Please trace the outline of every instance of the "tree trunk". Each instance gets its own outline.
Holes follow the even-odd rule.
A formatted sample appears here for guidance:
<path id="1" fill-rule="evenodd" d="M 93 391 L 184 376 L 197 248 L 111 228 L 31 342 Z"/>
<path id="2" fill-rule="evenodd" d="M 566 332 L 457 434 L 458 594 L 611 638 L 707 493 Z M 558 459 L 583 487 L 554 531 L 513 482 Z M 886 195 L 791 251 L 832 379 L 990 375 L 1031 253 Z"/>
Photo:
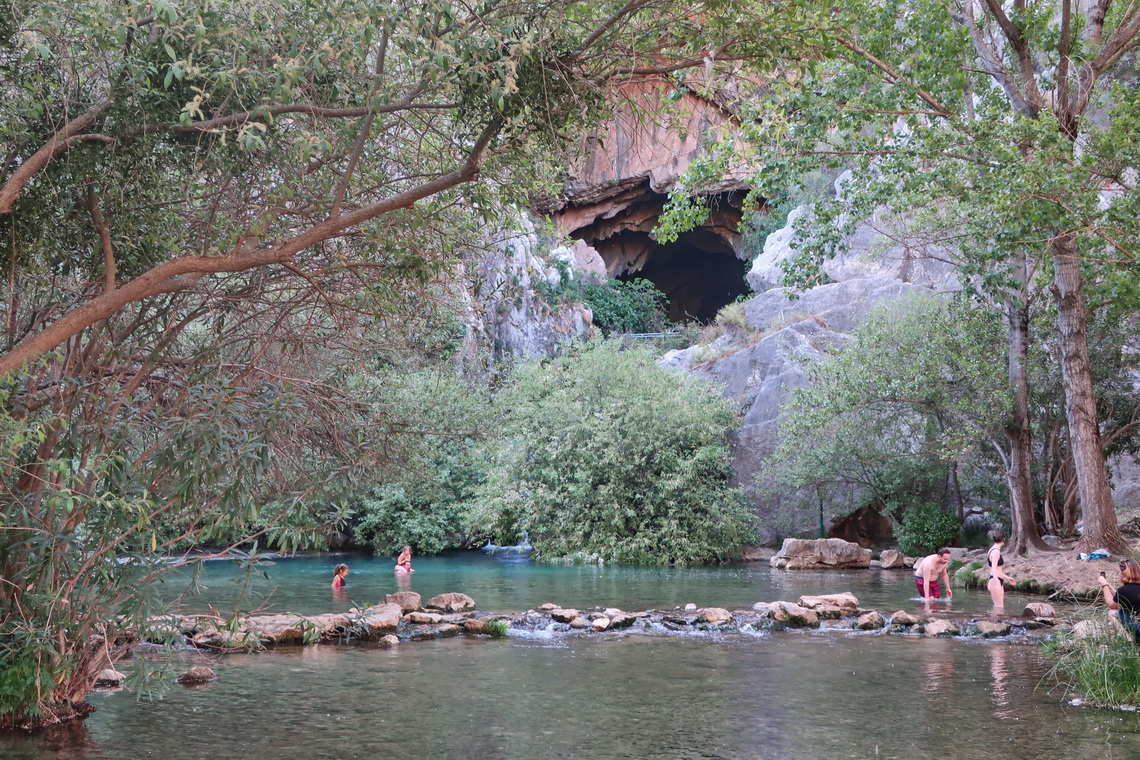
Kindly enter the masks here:
<path id="1" fill-rule="evenodd" d="M 1028 372 L 1029 310 L 1025 295 L 1027 274 L 1025 258 L 1023 254 L 1015 263 L 1015 276 L 1020 286 L 1019 292 L 1013 293 L 1005 305 L 1009 327 L 1008 380 L 1012 391 L 1013 407 L 1007 432 L 1010 442 L 1010 452 L 1007 477 L 1010 493 L 1010 505 L 1011 523 L 1007 549 L 1014 555 L 1032 551 L 1049 551 L 1053 549 L 1042 541 L 1034 509 L 1031 466 L 1033 457 L 1029 407 Z"/>
<path id="2" fill-rule="evenodd" d="M 1083 534 L 1078 544 L 1079 550 L 1088 551 L 1103 547 L 1115 553 L 1128 553 L 1131 549 L 1118 528 L 1108 475 L 1100 442 L 1099 424 L 1093 387 L 1087 341 L 1087 317 L 1083 295 L 1083 282 L 1075 237 L 1070 234 L 1058 235 L 1052 242 L 1055 276 L 1053 291 L 1057 305 L 1057 324 L 1070 444 L 1084 523 Z"/>

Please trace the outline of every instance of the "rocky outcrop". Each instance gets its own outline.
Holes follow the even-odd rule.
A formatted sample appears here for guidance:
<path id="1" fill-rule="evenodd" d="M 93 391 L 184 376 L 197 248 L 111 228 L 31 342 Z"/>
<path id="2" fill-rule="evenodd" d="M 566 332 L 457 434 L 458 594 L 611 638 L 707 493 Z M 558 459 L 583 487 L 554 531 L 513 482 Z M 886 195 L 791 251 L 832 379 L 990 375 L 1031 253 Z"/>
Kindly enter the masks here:
<path id="1" fill-rule="evenodd" d="M 840 539 L 790 539 L 785 539 L 780 551 L 769 560 L 772 567 L 782 569 L 825 568 L 865 568 L 870 566 L 871 550 Z"/>
<path id="2" fill-rule="evenodd" d="M 913 559 L 908 566 L 905 555 L 901 552 L 896 550 L 884 550 L 880 555 L 879 561 L 882 569 L 904 569 L 909 566 L 913 566 Z"/>
<path id="3" fill-rule="evenodd" d="M 367 608 L 361 615 L 360 624 L 372 635 L 377 635 L 396 630 L 403 616 L 403 611 L 400 605 L 396 604 L 385 603 Z"/>
<path id="4" fill-rule="evenodd" d="M 422 598 L 420 594 L 410 591 L 400 591 L 395 593 L 386 595 L 384 599 L 384 603 L 389 604 L 398 604 L 405 613 L 419 610 L 422 605 Z"/>

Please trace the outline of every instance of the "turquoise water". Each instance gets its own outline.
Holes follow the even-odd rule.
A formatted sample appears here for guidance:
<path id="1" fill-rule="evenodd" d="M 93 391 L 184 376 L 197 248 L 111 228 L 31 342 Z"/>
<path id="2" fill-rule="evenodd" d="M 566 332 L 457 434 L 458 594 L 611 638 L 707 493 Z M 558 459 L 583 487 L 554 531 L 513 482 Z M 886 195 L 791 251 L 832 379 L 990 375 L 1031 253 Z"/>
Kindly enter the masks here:
<path id="1" fill-rule="evenodd" d="M 389 649 L 370 643 L 289 647 L 252 655 L 209 656 L 188 651 L 167 661 L 173 673 L 193 664 L 210 664 L 221 680 L 196 688 L 174 686 L 162 701 L 138 701 L 126 691 L 89 696 L 97 711 L 85 722 L 35 736 L 0 736 L 2 760 L 108 760 L 163 759 L 474 758 L 500 760 L 563 758 L 793 759 L 890 758 L 1124 758 L 1140 756 L 1140 715 L 1071 706 L 1043 680 L 1047 664 L 1036 647 L 1000 642 L 812 631 L 751 635 L 698 633 L 669 636 L 633 630 L 600 634 L 513 633 L 508 639 L 458 638 L 404 643 Z M 739 608 L 760 600 L 794 599 L 803 594 L 852 590 L 866 607 L 916 609 L 910 572 L 872 571 L 829 572 L 773 571 L 764 564 L 688 569 L 533 565 L 516 557 L 461 554 L 418 559 L 410 587 L 426 596 L 457 589 L 472 595 L 484 610 L 521 610 L 550 600 L 566 606 L 612 605 L 631 610 L 693 604 Z M 254 586 L 277 609 L 316 612 L 348 607 L 355 600 L 374 601 L 399 588 L 389 560 L 330 554 L 278 562 Z M 200 595 L 185 601 L 188 607 L 227 606 L 234 587 L 231 563 L 209 563 Z M 953 604 L 956 610 L 988 610 L 985 592 L 960 591 Z M 346 595 L 329 588 L 333 566 L 343 560 L 353 568 Z M 142 664 L 138 656 L 119 665 L 128 672 Z M 1026 599 L 1010 599 L 1014 613 Z"/>
<path id="2" fill-rule="evenodd" d="M 250 604 L 278 611 L 309 613 L 344 611 L 355 604 L 375 604 L 387 594 L 406 588 L 419 592 L 425 600 L 439 593 L 459 591 L 474 597 L 479 609 L 487 611 L 522 611 L 550 601 L 565 607 L 618 607 L 626 610 L 669 609 L 689 603 L 742 610 L 759 601 L 795 600 L 801 595 L 852 591 L 863 606 L 887 612 L 917 607 L 913 576 L 908 570 L 792 571 L 771 570 L 766 562 L 711 567 L 673 568 L 544 564 L 509 553 L 489 555 L 475 551 L 414 559 L 415 573 L 403 581 L 393 571 L 393 559 L 358 555 L 324 555 L 282 560 L 266 568 L 269 578 L 253 577 Z M 212 604 L 224 610 L 232 610 L 241 579 L 235 577 L 235 562 L 206 562 L 201 581 L 205 588 L 183 599 L 184 609 L 199 611 Z M 987 592 L 957 590 L 953 602 L 940 605 L 959 611 L 985 613 L 992 606 Z M 342 561 L 352 568 L 345 591 L 330 589 L 333 568 Z M 1017 615 L 1027 602 L 1040 599 L 1010 593 L 1005 607 Z M 174 580 L 166 582 L 168 598 L 185 589 L 185 583 Z"/>

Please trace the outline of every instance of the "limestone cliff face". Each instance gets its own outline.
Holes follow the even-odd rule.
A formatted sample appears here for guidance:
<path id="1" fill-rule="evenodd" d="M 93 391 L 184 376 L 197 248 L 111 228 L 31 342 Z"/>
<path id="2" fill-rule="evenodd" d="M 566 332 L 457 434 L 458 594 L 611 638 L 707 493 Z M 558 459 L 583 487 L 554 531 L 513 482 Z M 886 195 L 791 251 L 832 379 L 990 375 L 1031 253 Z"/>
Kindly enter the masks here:
<path id="1" fill-rule="evenodd" d="M 715 380 L 723 386 L 727 396 L 739 402 L 744 418 L 733 443 L 738 482 L 750 486 L 778 443 L 777 430 L 783 411 L 797 388 L 805 384 L 808 368 L 842 347 L 853 330 L 866 319 L 876 305 L 905 298 L 916 293 L 945 293 L 959 288 L 952 269 L 937 259 L 946 252 L 895 242 L 901 238 L 883 229 L 886 221 L 876 217 L 863 224 L 847 239 L 848 253 L 826 264 L 826 272 L 833 281 L 797 294 L 779 285 L 779 262 L 796 253 L 796 240 L 792 225 L 802 209 L 790 214 L 788 226 L 769 236 L 763 255 L 756 260 L 749 274 L 749 283 L 759 292 L 744 304 L 748 323 L 761 337 L 722 336 L 711 346 L 703 349 L 695 347 L 667 354 L 663 361 Z M 815 494 L 789 494 L 761 499 L 756 505 L 761 517 L 763 540 L 770 541 L 789 535 L 815 535 L 819 525 Z M 830 493 L 824 516 L 828 524 L 849 512 L 853 493 Z M 717 358 L 701 360 L 710 354 Z"/>

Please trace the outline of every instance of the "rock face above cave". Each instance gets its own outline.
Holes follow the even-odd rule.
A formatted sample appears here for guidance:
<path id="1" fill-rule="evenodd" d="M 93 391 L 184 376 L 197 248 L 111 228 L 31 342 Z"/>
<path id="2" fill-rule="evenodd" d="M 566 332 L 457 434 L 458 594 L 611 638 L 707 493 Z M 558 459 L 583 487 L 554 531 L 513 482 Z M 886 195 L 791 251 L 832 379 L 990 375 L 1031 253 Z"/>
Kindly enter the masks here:
<path id="1" fill-rule="evenodd" d="M 709 219 L 671 244 L 658 241 L 654 233 L 670 193 L 710 139 L 724 127 L 734 127 L 731 115 L 715 102 L 688 92 L 677 92 L 673 81 L 644 81 L 623 87 L 618 94 L 628 104 L 586 144 L 573 164 L 561 198 L 548 209 L 559 233 L 583 242 L 599 253 L 609 277 L 650 280 L 667 296 L 670 318 L 675 321 L 711 321 L 719 308 L 747 292 L 741 234 L 742 204 L 747 189 L 742 176 L 731 176 L 708 191 Z M 653 115 L 673 96 L 678 96 L 669 112 Z"/>

